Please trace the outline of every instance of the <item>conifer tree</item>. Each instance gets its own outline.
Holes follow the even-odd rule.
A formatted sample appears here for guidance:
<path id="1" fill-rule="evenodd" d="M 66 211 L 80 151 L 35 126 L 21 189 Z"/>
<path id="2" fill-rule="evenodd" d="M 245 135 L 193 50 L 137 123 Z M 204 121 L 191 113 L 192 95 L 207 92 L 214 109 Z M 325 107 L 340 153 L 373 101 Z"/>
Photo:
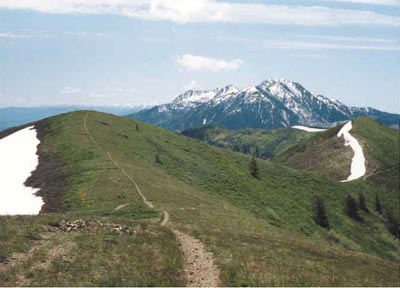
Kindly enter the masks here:
<path id="1" fill-rule="evenodd" d="M 382 212 L 382 208 L 378 194 L 376 192 L 375 203 L 375 211 L 380 214 L 382 214 L 383 210 Z"/>
<path id="2" fill-rule="evenodd" d="M 360 209 L 361 210 L 367 213 L 369 213 L 369 210 L 366 205 L 366 201 L 364 196 L 362 192 L 359 193 L 359 197 L 358 201 L 359 200 L 358 204 Z"/>
<path id="3" fill-rule="evenodd" d="M 389 209 L 385 211 L 386 225 L 387 228 L 391 234 L 398 238 L 400 238 L 400 226 L 399 221 L 395 216 L 392 210 L 390 209 Z"/>
<path id="4" fill-rule="evenodd" d="M 329 222 L 327 217 L 325 205 L 323 200 L 320 196 L 316 196 L 315 199 L 315 223 L 320 226 L 329 230 L 330 227 Z"/>
<path id="5" fill-rule="evenodd" d="M 251 176 L 255 178 L 259 178 L 259 169 L 256 161 L 254 157 L 252 157 L 249 167 Z"/>
<path id="6" fill-rule="evenodd" d="M 361 220 L 361 218 L 359 214 L 359 209 L 356 201 L 352 194 L 348 194 L 346 198 L 346 212 L 348 216 L 356 220 Z"/>

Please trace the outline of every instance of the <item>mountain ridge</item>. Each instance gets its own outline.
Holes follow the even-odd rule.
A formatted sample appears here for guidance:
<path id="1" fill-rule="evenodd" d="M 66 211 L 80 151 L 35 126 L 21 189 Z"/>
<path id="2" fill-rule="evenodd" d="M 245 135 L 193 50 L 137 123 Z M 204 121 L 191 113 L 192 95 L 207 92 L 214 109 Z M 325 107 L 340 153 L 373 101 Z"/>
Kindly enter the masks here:
<path id="1" fill-rule="evenodd" d="M 250 128 L 273 129 L 298 125 L 325 127 L 331 127 L 341 122 L 361 116 L 370 117 L 387 125 L 399 125 L 400 115 L 380 111 L 373 108 L 349 107 L 337 100 L 330 99 L 322 95 L 310 92 L 300 84 L 286 79 L 279 80 L 270 78 L 257 85 L 240 90 L 232 85 L 205 91 L 197 90 L 189 90 L 177 96 L 172 102 L 127 115 L 129 117 L 172 130 L 185 130 L 198 127 L 207 124 L 214 124 L 231 130 Z"/>
<path id="2" fill-rule="evenodd" d="M 301 171 L 257 158 L 258 178 L 253 176 L 248 169 L 253 157 L 212 146 L 167 130 L 140 122 L 95 111 L 79 111 L 52 117 L 34 124 L 41 142 L 38 148 L 39 158 L 43 165 L 30 181 L 31 186 L 50 189 L 42 191 L 45 202 L 52 197 L 59 202 L 37 217 L 11 217 L 0 223 L 0 257 L 0 261 L 8 261 L 15 252 L 24 252 L 22 260 L 13 265 L 0 266 L 0 285 L 17 287 L 21 278 L 29 286 L 58 286 L 65 282 L 77 286 L 183 286 L 190 283 L 182 277 L 185 269 L 182 250 L 172 230 L 177 229 L 201 241 L 207 251 L 211 252 L 220 271 L 221 286 L 294 286 L 298 285 L 339 286 L 351 285 L 355 286 L 398 285 L 398 242 L 390 235 L 383 217 L 372 210 L 375 194 L 379 194 L 383 209 L 395 209 L 398 205 L 398 197 L 392 192 L 361 180 L 347 183 L 338 182 L 314 173 Z M 344 209 L 346 196 L 349 192 L 355 195 L 363 193 L 371 213 L 360 212 L 362 223 L 347 216 Z M 313 203 L 316 196 L 323 197 L 331 229 L 327 230 L 315 223 Z M 147 207 L 127 175 L 133 177 L 147 198 L 156 208 Z M 48 252 L 65 246 L 72 248 L 62 257 L 51 257 Z M 66 222 L 88 225 L 69 232 L 62 229 Z M 160 222 L 161 211 L 168 211 L 170 218 L 169 224 L 161 227 Z M 115 226 L 128 228 L 128 232 L 120 234 L 110 229 Z M 41 254 L 29 253 L 38 247 Z M 63 190 L 54 189 L 57 182 Z M 46 267 L 40 266 L 44 259 Z M 26 265 L 26 258 L 32 265 Z M 54 160 L 58 165 L 50 165 Z"/>

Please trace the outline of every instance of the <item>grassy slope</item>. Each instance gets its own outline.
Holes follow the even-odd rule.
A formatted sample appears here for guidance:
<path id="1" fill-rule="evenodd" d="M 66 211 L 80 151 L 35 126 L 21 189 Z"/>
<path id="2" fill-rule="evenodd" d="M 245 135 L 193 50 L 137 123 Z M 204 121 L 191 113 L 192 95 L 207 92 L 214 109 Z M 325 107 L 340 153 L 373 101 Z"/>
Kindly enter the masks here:
<path id="1" fill-rule="evenodd" d="M 235 130 L 229 130 L 215 126 L 204 126 L 206 127 L 197 128 L 183 131 L 182 134 L 189 137 L 205 141 L 209 144 L 223 148 L 226 148 L 235 151 L 253 155 L 260 158 L 269 159 L 286 149 L 290 146 L 303 141 L 311 137 L 311 134 L 304 131 L 289 128 L 285 128 L 273 130 L 249 129 Z"/>
<path id="2" fill-rule="evenodd" d="M 336 136 L 341 127 L 337 127 L 320 133 L 315 134 L 309 140 L 290 147 L 275 157 L 274 161 L 293 168 L 308 171 L 317 172 L 330 178 L 337 180 L 341 180 L 346 179 L 350 171 L 349 163 L 351 163 L 352 151 L 350 147 L 345 147 L 343 140 L 337 137 Z"/>
<path id="3" fill-rule="evenodd" d="M 344 215 L 343 204 L 345 193 L 362 191 L 366 194 L 367 204 L 371 207 L 376 189 L 363 182 L 342 184 L 313 174 L 296 171 L 259 159 L 260 181 L 249 176 L 248 170 L 249 156 L 209 146 L 205 144 L 153 126 L 105 114 L 89 112 L 88 126 L 97 142 L 134 177 L 145 194 L 156 206 L 167 210 L 171 216 L 172 225 L 203 240 L 208 250 L 212 251 L 221 270 L 223 285 L 398 285 L 398 242 L 391 237 L 377 214 L 363 215 L 364 223 L 355 222 Z M 50 283 L 33 277 L 29 285 L 62 283 L 69 285 L 147 285 L 180 285 L 179 273 L 183 267 L 181 257 L 174 257 L 178 245 L 171 236 L 167 228 L 161 228 L 151 222 L 157 221 L 159 213 L 144 206 L 131 185 L 111 164 L 104 152 L 98 150 L 90 141 L 83 128 L 84 111 L 50 118 L 47 136 L 42 141 L 41 152 L 53 157 L 60 157 L 65 162 L 60 169 L 67 175 L 66 189 L 60 197 L 60 213 L 49 216 L 1 219 L 3 229 L 21 227 L 20 233 L 8 233 L 3 241 L 2 250 L 27 250 L 29 245 L 18 247 L 25 234 L 24 218 L 34 222 L 44 231 L 50 217 L 60 219 L 93 218 L 136 225 L 144 222 L 160 237 L 149 237 L 139 250 L 149 254 L 147 265 L 137 267 L 134 275 L 129 274 L 129 269 L 115 269 L 106 262 L 110 255 L 93 251 L 104 250 L 103 235 L 99 232 L 94 238 L 78 234 L 73 236 L 79 245 L 72 254 L 84 251 L 85 257 L 76 256 L 73 261 L 81 268 L 77 271 L 63 259 L 57 259 L 50 269 L 51 274 L 62 266 L 68 279 L 58 279 Z M 312 198 L 316 193 L 325 199 L 332 230 L 328 232 L 315 225 L 312 218 Z M 118 267 L 127 267 L 139 257 L 134 251 L 135 245 L 125 251 L 118 248 L 128 244 L 116 236 L 109 236 L 115 238 L 117 248 L 110 252 Z M 385 190 L 380 190 L 383 205 L 398 204 L 398 200 Z M 86 276 L 79 272 L 99 264 L 99 271 Z M 114 272 L 118 272 L 119 278 L 106 283 Z M 114 212 L 116 206 L 127 203 L 126 208 Z M 163 164 L 154 162 L 157 154 Z M 12 276 L 9 281 L 0 284 L 14 284 Z"/>
<path id="4" fill-rule="evenodd" d="M 386 186 L 388 189 L 399 192 L 400 183 L 399 182 L 400 169 L 399 165 L 400 161 L 400 133 L 398 129 L 392 128 L 368 118 L 363 117 L 355 120 L 353 129 L 352 130 L 355 136 L 361 143 L 365 152 L 367 163 L 367 180 L 370 182 Z"/>
<path id="5" fill-rule="evenodd" d="M 384 186 L 390 190 L 399 191 L 399 130 L 391 128 L 369 118 L 361 117 L 353 121 L 353 128 L 350 133 L 358 139 L 363 148 L 367 163 L 367 172 L 366 177 L 370 183 L 381 186 Z M 350 172 L 350 165 L 353 152 L 350 147 L 345 147 L 343 143 L 343 139 L 335 136 L 341 127 L 337 127 L 316 135 L 307 141 L 291 147 L 277 156 L 274 161 L 285 165 L 291 167 L 308 171 L 313 171 L 338 180 L 346 179 Z"/>

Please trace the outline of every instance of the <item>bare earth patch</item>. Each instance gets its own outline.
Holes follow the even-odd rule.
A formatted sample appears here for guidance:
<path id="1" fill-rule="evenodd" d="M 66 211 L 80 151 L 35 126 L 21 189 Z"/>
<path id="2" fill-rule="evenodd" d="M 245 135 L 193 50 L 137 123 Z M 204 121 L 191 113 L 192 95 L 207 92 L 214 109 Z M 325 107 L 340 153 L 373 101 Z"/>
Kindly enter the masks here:
<path id="1" fill-rule="evenodd" d="M 219 285 L 219 271 L 214 265 L 213 261 L 212 254 L 206 251 L 202 242 L 197 239 L 186 234 L 176 230 L 172 230 L 175 235 L 180 243 L 184 254 L 185 260 L 185 268 L 184 272 L 187 280 L 187 287 L 215 287 Z"/>

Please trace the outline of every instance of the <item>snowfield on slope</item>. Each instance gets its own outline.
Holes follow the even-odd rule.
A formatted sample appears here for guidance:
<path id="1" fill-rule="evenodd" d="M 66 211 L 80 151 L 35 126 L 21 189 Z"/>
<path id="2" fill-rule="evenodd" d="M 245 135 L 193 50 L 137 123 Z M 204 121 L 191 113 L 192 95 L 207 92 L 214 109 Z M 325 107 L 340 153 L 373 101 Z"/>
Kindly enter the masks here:
<path id="1" fill-rule="evenodd" d="M 35 215 L 39 213 L 44 202 L 41 197 L 33 195 L 40 189 L 36 189 L 23 185 L 26 180 L 36 168 L 38 164 L 37 146 L 41 142 L 38 140 L 36 131 L 32 126 L 16 132 L 0 140 L 0 175 L 1 179 L 0 184 L 0 215 Z"/>
<path id="2" fill-rule="evenodd" d="M 292 126 L 291 128 L 305 131 L 310 132 L 319 132 L 326 131 L 326 129 L 316 128 L 309 127 L 305 126 L 301 126 L 295 125 L 297 126 Z"/>
<path id="3" fill-rule="evenodd" d="M 340 182 L 345 182 L 354 180 L 359 178 L 365 175 L 366 171 L 365 160 L 364 154 L 361 146 L 357 140 L 349 133 L 352 128 L 352 122 L 350 121 L 344 125 L 338 133 L 337 135 L 339 138 L 343 136 L 345 142 L 345 146 L 350 146 L 354 152 L 354 157 L 353 155 L 351 166 L 351 173 L 349 177 L 345 180 Z"/>

